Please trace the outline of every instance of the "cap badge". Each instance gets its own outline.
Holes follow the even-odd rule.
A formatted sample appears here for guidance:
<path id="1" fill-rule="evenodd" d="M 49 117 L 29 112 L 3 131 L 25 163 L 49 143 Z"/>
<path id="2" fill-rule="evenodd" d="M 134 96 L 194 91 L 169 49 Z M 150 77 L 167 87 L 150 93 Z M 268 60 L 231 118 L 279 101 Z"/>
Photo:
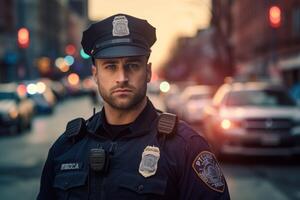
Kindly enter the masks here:
<path id="1" fill-rule="evenodd" d="M 146 178 L 151 176 L 155 174 L 157 170 L 157 167 L 160 156 L 160 151 L 158 147 L 152 146 L 147 146 L 144 150 L 142 154 L 142 159 L 140 163 L 139 169 L 139 173 L 145 177 Z"/>
<path id="2" fill-rule="evenodd" d="M 113 25 L 112 35 L 115 36 L 126 36 L 130 34 L 128 26 L 128 21 L 126 17 L 124 16 L 117 16 L 115 17 L 114 18 L 114 19 L 112 23 Z"/>

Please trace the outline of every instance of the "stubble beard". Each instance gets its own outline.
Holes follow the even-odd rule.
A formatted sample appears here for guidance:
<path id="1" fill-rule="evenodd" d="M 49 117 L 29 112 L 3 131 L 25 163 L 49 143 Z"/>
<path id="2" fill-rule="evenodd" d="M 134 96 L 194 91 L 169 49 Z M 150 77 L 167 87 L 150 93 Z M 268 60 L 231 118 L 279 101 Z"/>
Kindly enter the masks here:
<path id="1" fill-rule="evenodd" d="M 138 90 L 134 90 L 137 92 L 129 96 L 123 98 L 126 98 L 128 99 L 126 101 L 122 101 L 122 99 L 123 97 L 115 96 L 111 93 L 104 90 L 102 89 L 104 88 L 99 87 L 99 92 L 103 99 L 108 105 L 117 110 L 127 111 L 132 110 L 138 106 L 144 99 L 146 95 L 147 86 L 147 82 L 145 82 L 143 86 L 143 87 Z M 125 87 L 127 86 L 122 86 Z"/>

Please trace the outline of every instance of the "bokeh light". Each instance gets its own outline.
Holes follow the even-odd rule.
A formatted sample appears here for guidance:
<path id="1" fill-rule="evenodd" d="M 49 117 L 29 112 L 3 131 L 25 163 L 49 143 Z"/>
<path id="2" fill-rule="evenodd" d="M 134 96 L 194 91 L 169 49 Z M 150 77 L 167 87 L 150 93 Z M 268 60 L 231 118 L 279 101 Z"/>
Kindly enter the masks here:
<path id="1" fill-rule="evenodd" d="M 27 90 L 28 94 L 33 95 L 37 93 L 37 88 L 36 84 L 32 83 L 27 86 Z"/>
<path id="2" fill-rule="evenodd" d="M 77 85 L 79 82 L 79 77 L 76 73 L 72 73 L 68 75 L 68 82 L 72 85 Z"/>
<path id="3" fill-rule="evenodd" d="M 19 96 L 23 97 L 26 96 L 27 90 L 25 85 L 24 84 L 20 84 L 17 88 L 17 92 Z"/>
<path id="4" fill-rule="evenodd" d="M 46 88 L 46 84 L 42 82 L 39 82 L 36 84 L 37 88 L 37 92 L 41 94 L 45 92 Z"/>
<path id="5" fill-rule="evenodd" d="M 76 49 L 74 45 L 70 44 L 66 46 L 65 49 L 66 54 L 70 55 L 74 55 L 76 53 Z"/>
<path id="6" fill-rule="evenodd" d="M 64 58 L 60 57 L 56 59 L 55 62 L 55 66 L 59 68 L 63 65 L 65 64 Z"/>
<path id="7" fill-rule="evenodd" d="M 164 81 L 160 83 L 160 90 L 165 93 L 169 91 L 170 89 L 170 84 L 166 81 Z"/>
<path id="8" fill-rule="evenodd" d="M 71 66 L 74 62 L 74 57 L 70 55 L 66 56 L 65 56 L 64 60 L 67 65 Z"/>

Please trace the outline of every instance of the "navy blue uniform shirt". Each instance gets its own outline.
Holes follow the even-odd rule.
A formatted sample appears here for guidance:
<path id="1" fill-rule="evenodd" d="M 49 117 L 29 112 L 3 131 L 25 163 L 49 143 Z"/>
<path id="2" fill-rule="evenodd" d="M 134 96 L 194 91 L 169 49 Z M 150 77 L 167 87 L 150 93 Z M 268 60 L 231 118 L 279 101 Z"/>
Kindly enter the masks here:
<path id="1" fill-rule="evenodd" d="M 135 121 L 117 135 L 110 135 L 103 110 L 92 117 L 87 126 L 87 132 L 84 137 L 74 143 L 63 133 L 50 149 L 42 174 L 40 190 L 37 200 L 85 200 L 89 199 L 106 200 L 118 199 L 123 200 L 145 199 L 186 200 L 196 200 L 230 199 L 226 182 L 219 165 L 211 152 L 207 143 L 203 138 L 182 121 L 178 122 L 176 133 L 170 137 L 164 138 L 157 133 L 157 127 L 158 113 L 149 100 L 147 105 Z M 101 148 L 108 152 L 110 159 L 107 173 L 96 173 L 91 169 L 89 159 L 90 149 Z"/>

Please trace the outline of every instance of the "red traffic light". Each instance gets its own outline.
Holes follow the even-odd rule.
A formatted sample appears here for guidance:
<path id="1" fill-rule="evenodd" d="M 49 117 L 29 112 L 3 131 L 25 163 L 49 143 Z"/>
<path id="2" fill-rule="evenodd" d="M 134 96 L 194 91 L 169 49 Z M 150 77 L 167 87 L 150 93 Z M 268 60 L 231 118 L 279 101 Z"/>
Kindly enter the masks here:
<path id="1" fill-rule="evenodd" d="M 76 47 L 72 44 L 68 44 L 65 48 L 65 53 L 69 55 L 74 55 L 76 52 Z"/>
<path id="2" fill-rule="evenodd" d="M 29 30 L 26 28 L 20 28 L 18 31 L 18 44 L 20 48 L 28 48 L 29 46 L 30 38 L 29 34 Z"/>
<path id="3" fill-rule="evenodd" d="M 269 9 L 269 22 L 271 27 L 274 28 L 279 28 L 281 25 L 281 10 L 279 6 L 271 6 Z"/>

